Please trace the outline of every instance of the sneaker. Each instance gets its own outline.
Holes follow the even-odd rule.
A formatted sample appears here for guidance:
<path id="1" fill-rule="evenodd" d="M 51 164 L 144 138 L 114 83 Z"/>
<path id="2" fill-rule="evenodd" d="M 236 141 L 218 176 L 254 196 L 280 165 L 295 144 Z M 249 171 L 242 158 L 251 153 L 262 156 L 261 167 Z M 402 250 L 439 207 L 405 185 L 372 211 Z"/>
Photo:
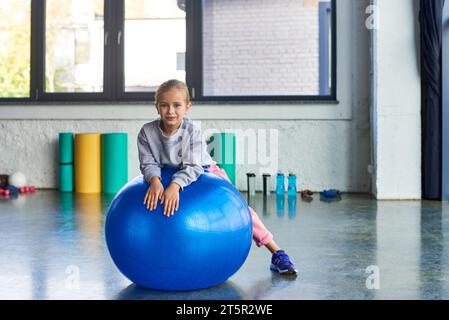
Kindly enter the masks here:
<path id="1" fill-rule="evenodd" d="M 320 192 L 320 194 L 322 197 L 331 198 L 340 198 L 341 196 L 341 192 L 338 190 L 332 189 L 328 189 L 330 190 L 325 190 L 322 192 Z"/>
<path id="2" fill-rule="evenodd" d="M 332 189 L 328 189 L 330 190 L 325 190 L 322 192 L 320 192 L 320 200 L 324 202 L 329 203 L 336 201 L 340 201 L 341 199 L 341 192 L 338 190 Z"/>
<path id="3" fill-rule="evenodd" d="M 279 250 L 273 254 L 272 257 L 270 269 L 279 272 L 279 274 L 284 275 L 295 275 L 297 274 L 297 270 L 294 266 L 286 252 L 282 250 Z"/>

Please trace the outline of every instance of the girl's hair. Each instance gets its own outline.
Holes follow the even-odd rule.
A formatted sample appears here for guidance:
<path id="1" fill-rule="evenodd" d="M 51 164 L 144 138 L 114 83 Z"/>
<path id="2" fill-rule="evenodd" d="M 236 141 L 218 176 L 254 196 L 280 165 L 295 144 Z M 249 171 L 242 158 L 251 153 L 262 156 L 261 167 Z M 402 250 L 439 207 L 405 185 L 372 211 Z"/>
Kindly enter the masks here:
<path id="1" fill-rule="evenodd" d="M 155 93 L 155 103 L 157 104 L 160 98 L 161 94 L 174 88 L 184 91 L 186 99 L 186 104 L 190 103 L 190 97 L 188 88 L 186 84 L 182 81 L 176 79 L 173 79 L 166 81 L 159 86 Z"/>

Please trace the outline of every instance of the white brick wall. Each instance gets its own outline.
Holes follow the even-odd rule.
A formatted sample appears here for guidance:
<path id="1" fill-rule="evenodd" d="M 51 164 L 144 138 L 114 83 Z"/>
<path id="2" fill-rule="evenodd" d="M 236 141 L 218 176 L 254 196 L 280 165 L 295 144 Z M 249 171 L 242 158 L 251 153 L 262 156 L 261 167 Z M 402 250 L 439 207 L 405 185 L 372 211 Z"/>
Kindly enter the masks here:
<path id="1" fill-rule="evenodd" d="M 204 2 L 203 24 L 204 91 L 205 95 L 314 95 L 319 94 L 319 18 L 317 6 L 305 6 L 303 1 L 295 0 L 209 0 Z"/>

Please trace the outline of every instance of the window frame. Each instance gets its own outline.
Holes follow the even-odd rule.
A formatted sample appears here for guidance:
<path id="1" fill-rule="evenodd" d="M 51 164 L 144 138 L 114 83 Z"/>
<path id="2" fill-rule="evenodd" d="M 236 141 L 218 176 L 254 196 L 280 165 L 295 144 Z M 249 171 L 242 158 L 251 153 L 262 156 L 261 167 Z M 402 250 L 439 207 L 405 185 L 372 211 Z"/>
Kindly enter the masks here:
<path id="1" fill-rule="evenodd" d="M 45 104 L 76 103 L 82 104 L 97 103 L 136 103 L 154 101 L 154 92 L 126 92 L 124 84 L 124 34 L 124 0 L 104 0 L 104 27 L 105 37 L 109 37 L 108 43 L 104 45 L 103 92 L 45 92 L 45 47 L 46 13 L 45 6 L 46 0 L 31 0 L 31 35 L 30 58 L 30 90 L 28 98 L 21 97 L 17 98 L 11 97 L 0 98 L 0 104 L 20 103 L 35 104 L 41 103 Z M 246 103 L 287 101 L 301 103 L 307 102 L 326 103 L 337 101 L 337 41 L 336 0 L 331 0 L 331 67 L 327 69 L 331 72 L 331 90 L 330 95 L 317 95 L 293 95 L 213 96 L 203 96 L 203 72 L 202 19 L 203 15 L 202 0 L 185 0 L 186 18 L 186 47 L 185 58 L 186 82 L 189 87 L 192 101 L 199 102 L 233 103 L 237 102 Z M 117 39 L 120 31 L 122 41 L 113 43 L 113 39 Z"/>
<path id="2" fill-rule="evenodd" d="M 45 51 L 46 15 L 46 8 L 45 6 L 46 0 L 32 0 L 32 8 L 31 15 L 32 19 L 31 46 L 31 69 L 30 100 L 46 102 L 59 102 L 63 101 L 78 102 L 113 101 L 112 96 L 113 91 L 111 87 L 112 78 L 115 68 L 110 68 L 113 64 L 111 60 L 112 45 L 104 46 L 104 53 L 103 60 L 104 64 L 103 71 L 103 92 L 45 92 L 45 80 L 46 60 Z M 107 18 L 108 12 L 112 12 L 111 1 L 104 0 L 104 27 L 105 33 L 110 29 L 112 29 L 113 25 L 111 17 Z"/>
<path id="3" fill-rule="evenodd" d="M 331 73 L 331 86 L 329 95 L 322 95 L 320 90 L 320 95 L 254 95 L 248 96 L 244 95 L 232 96 L 205 96 L 203 93 L 203 56 L 202 35 L 203 29 L 202 25 L 203 21 L 203 11 L 202 0 L 190 2 L 192 7 L 190 12 L 196 25 L 190 27 L 195 31 L 190 35 L 191 49 L 196 49 L 195 52 L 190 52 L 190 57 L 191 61 L 187 60 L 192 65 L 192 69 L 197 72 L 187 72 L 187 82 L 195 101 L 216 102 L 241 102 L 245 101 L 256 102 L 278 101 L 307 102 L 333 102 L 337 100 L 337 45 L 337 34 L 336 29 L 337 25 L 336 4 L 336 0 L 330 0 L 331 6 L 331 60 L 332 66 L 328 68 Z M 318 2 L 318 14 L 320 14 L 320 7 Z M 189 34 L 187 39 L 189 40 Z"/>

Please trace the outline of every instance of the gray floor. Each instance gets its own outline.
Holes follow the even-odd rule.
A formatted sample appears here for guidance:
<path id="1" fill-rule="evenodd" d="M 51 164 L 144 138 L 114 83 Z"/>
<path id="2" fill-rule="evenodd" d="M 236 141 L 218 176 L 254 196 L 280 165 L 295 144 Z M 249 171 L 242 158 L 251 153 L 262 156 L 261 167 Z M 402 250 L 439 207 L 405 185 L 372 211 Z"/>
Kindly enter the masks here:
<path id="1" fill-rule="evenodd" d="M 55 191 L 40 191 L 35 194 L 7 200 L 0 196 L 0 299 L 372 299 L 449 299 L 449 203 L 411 201 L 397 202 L 378 202 L 366 195 L 344 195 L 340 202 L 324 203 L 316 196 L 310 204 L 299 198 L 280 201 L 273 194 L 266 200 L 258 193 L 250 202 L 274 235 L 277 242 L 289 252 L 300 272 L 299 278 L 284 278 L 268 270 L 270 256 L 265 248 L 253 247 L 243 267 L 224 284 L 210 289 L 188 292 L 164 292 L 148 290 L 137 287 L 124 278 L 112 263 L 106 248 L 103 233 L 104 216 L 111 198 L 106 196 L 61 194 Z"/>

